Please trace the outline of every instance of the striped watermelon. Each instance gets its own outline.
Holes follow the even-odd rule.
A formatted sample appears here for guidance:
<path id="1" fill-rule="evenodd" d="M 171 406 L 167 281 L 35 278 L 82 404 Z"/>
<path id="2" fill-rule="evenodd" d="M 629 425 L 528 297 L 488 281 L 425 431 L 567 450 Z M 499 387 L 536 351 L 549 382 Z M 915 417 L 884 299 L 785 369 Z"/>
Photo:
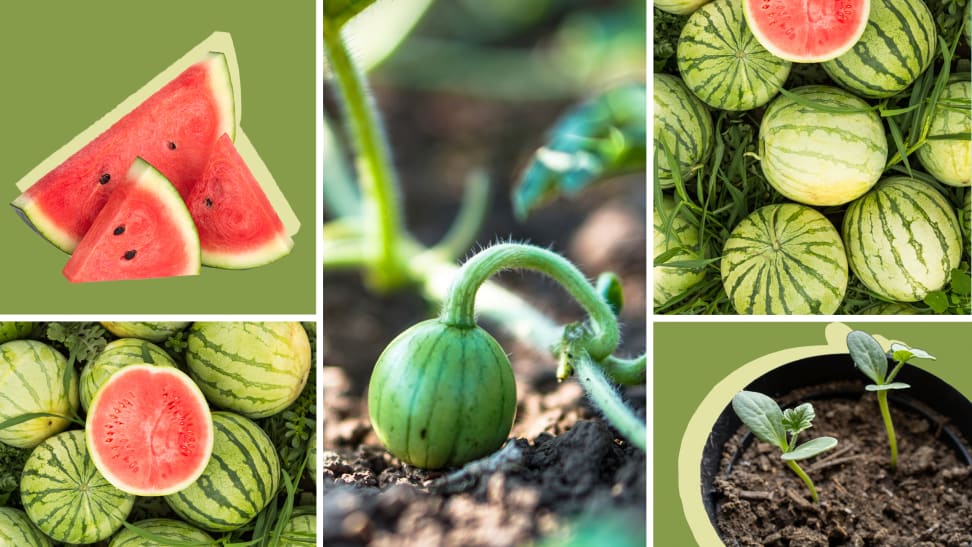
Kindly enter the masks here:
<path id="1" fill-rule="evenodd" d="M 316 545 L 316 515 L 312 513 L 292 516 L 282 529 L 280 540 L 277 547 L 294 547 L 311 546 Z"/>
<path id="2" fill-rule="evenodd" d="M 871 7 L 868 23 L 858 42 L 849 51 L 834 59 L 821 64 L 833 81 L 858 95 L 870 98 L 880 98 L 892 96 L 907 88 L 930 64 L 934 56 L 937 38 L 934 18 L 923 0 L 871 0 Z"/>
<path id="3" fill-rule="evenodd" d="M 871 290 L 887 298 L 902 302 L 921 301 L 929 292 L 940 289 L 948 282 L 951 270 L 958 266 L 962 251 L 959 227 L 953 208 L 941 194 L 927 183 L 903 176 L 885 178 L 869 192 L 849 206 L 845 214 L 842 231 L 852 271 Z"/>
<path id="4" fill-rule="evenodd" d="M 310 344 L 306 332 L 299 322 L 256 323 L 236 322 L 196 322 L 190 330 L 187 343 L 186 359 L 188 370 L 210 402 L 219 407 L 230 410 L 251 418 L 262 418 L 278 413 L 288 406 L 298 397 L 306 382 L 311 365 Z"/>
<path id="5" fill-rule="evenodd" d="M 74 414 L 78 407 L 78 380 L 73 368 L 69 370 L 67 361 L 61 353 L 46 344 L 31 340 L 16 340 L 0 345 L 0 422 L 28 413 L 43 412 L 67 416 Z M 36 446 L 45 439 L 67 428 L 70 422 L 66 419 L 48 416 L 31 419 L 16 425 L 0 430 L 0 442 L 19 448 L 30 448 Z M 64 387 L 63 379 L 66 373 L 70 375 L 67 393 Z"/>
<path id="6" fill-rule="evenodd" d="M 51 547 L 52 543 L 30 520 L 24 512 L 18 509 L 10 507 L 0 507 L 0 545 L 15 547 Z"/>
<path id="7" fill-rule="evenodd" d="M 317 462 L 316 458 L 317 452 L 316 442 L 317 443 L 316 431 L 311 436 L 308 443 L 308 450 L 306 466 L 308 474 L 312 481 L 317 482 Z"/>
<path id="8" fill-rule="evenodd" d="M 970 98 L 972 98 L 972 82 L 969 74 L 965 73 L 947 85 L 944 90 L 933 114 L 928 135 L 930 139 L 918 149 L 917 154 L 926 170 L 940 182 L 954 186 L 972 186 L 972 141 L 967 137 L 972 129 L 972 110 L 970 110 Z M 965 133 L 965 138 L 943 140 L 931 139 L 936 136 L 947 135 Z"/>
<path id="9" fill-rule="evenodd" d="M 112 486 L 98 472 L 88 454 L 83 430 L 71 430 L 51 437 L 36 447 L 26 462 L 20 484 L 22 502 L 27 514 L 40 530 L 55 540 L 72 544 L 86 544 L 105 540 L 121 527 L 133 507 L 135 496 L 124 493 Z"/>
<path id="10" fill-rule="evenodd" d="M 653 4 L 655 8 L 668 13 L 678 15 L 687 15 L 693 12 L 711 0 L 654 0 Z"/>
<path id="11" fill-rule="evenodd" d="M 164 341 L 172 335 L 188 326 L 190 322 L 113 322 L 101 321 L 103 327 L 116 336 L 123 338 L 129 337 L 134 338 L 138 338 L 158 343 Z"/>
<path id="12" fill-rule="evenodd" d="M 213 538 L 205 532 L 185 522 L 173 519 L 163 518 L 155 518 L 137 521 L 134 525 L 144 531 L 157 537 L 178 542 L 196 543 L 212 542 Z M 146 538 L 134 530 L 126 528 L 118 532 L 112 539 L 108 547 L 155 547 L 161 545 L 160 543 Z"/>
<path id="13" fill-rule="evenodd" d="M 213 451 L 209 463 L 201 476 L 194 484 L 179 492 L 165 497 L 170 507 L 184 519 L 206 530 L 214 532 L 230 531 L 242 527 L 261 511 L 276 495 L 280 474 L 280 465 L 276 450 L 268 435 L 251 420 L 230 412 L 214 412 L 212 416 L 215 433 Z"/>
<path id="14" fill-rule="evenodd" d="M 786 96 L 780 96 L 767 107 L 760 126 L 759 149 L 762 170 L 768 182 L 783 195 L 792 200 L 809 205 L 838 205 L 847 203 L 862 195 L 878 181 L 884 169 L 888 149 L 883 125 L 877 113 L 870 111 L 837 113 L 806 105 Z M 851 94 L 835 87 L 814 85 L 796 88 L 791 91 L 801 98 L 827 107 L 868 109 L 867 103 Z"/>
<path id="15" fill-rule="evenodd" d="M 681 214 L 671 218 L 675 206 L 673 198 L 665 195 L 661 204 L 656 202 L 653 207 L 654 223 L 654 258 L 669 250 L 678 247 L 687 248 L 670 259 L 671 262 L 694 260 L 702 258 L 698 250 L 699 236 L 698 227 Z M 678 297 L 705 278 L 704 270 L 691 270 L 673 267 L 655 266 L 653 270 L 654 286 L 653 294 L 655 307 L 661 306 Z"/>
<path id="16" fill-rule="evenodd" d="M 741 314 L 833 314 L 845 296 L 848 279 L 848 267 L 843 244 L 836 229 L 826 217 L 810 207 L 789 203 L 764 206 L 743 219 L 732 231 L 724 246 L 721 264 L 722 278 L 725 290 L 736 311 Z"/>
<path id="17" fill-rule="evenodd" d="M 120 338 L 109 343 L 95 359 L 87 363 L 82 370 L 80 377 L 80 395 L 82 408 L 86 411 L 98 390 L 110 376 L 125 366 L 137 364 L 153 364 L 161 366 L 176 367 L 175 363 L 166 351 L 154 344 L 145 340 L 134 338 Z"/>
<path id="18" fill-rule="evenodd" d="M 33 330 L 33 322 L 19 322 L 11 321 L 9 322 L 0 322 L 0 344 L 25 337 Z"/>
<path id="19" fill-rule="evenodd" d="M 958 211 L 958 218 L 961 230 L 965 238 L 965 243 L 967 250 L 970 244 L 970 236 L 972 236 L 972 191 L 967 191 L 965 195 L 963 206 Z"/>
<path id="20" fill-rule="evenodd" d="M 745 22 L 742 4 L 739 0 L 715 0 L 694 12 L 683 28 L 679 38 L 676 55 L 679 70 L 688 88 L 705 103 L 715 108 L 733 111 L 749 110 L 765 104 L 777 94 L 789 75 L 791 63 L 773 55 L 758 42 Z"/>
<path id="21" fill-rule="evenodd" d="M 657 153 L 655 168 L 658 178 L 657 183 L 663 188 L 674 187 L 674 176 L 662 143 L 663 141 L 678 164 L 678 172 L 684 180 L 703 166 L 711 151 L 713 144 L 713 127 L 711 115 L 705 105 L 686 88 L 680 78 L 671 75 L 655 73 L 653 78 L 654 120 L 653 129 L 654 149 Z"/>

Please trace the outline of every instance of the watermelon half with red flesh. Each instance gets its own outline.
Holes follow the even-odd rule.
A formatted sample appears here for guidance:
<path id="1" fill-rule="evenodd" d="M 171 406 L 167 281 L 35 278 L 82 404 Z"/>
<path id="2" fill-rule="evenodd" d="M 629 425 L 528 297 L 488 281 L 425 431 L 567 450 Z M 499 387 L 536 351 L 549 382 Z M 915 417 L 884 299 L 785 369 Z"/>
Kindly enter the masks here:
<path id="1" fill-rule="evenodd" d="M 127 493 L 146 496 L 159 496 L 175 493 L 191 485 L 204 472 L 212 453 L 214 432 L 211 414 L 203 394 L 189 376 L 177 369 L 146 364 L 137 364 L 123 368 L 111 376 L 99 390 L 89 406 L 85 427 L 86 446 L 96 468 L 115 487 Z"/>
<path id="2" fill-rule="evenodd" d="M 120 177 L 120 182 L 74 251 L 63 270 L 64 275 L 70 282 L 81 282 L 138 279 L 198 274 L 201 268 L 199 241 L 195 226 L 183 200 L 174 186 L 156 169 L 140 158 L 136 158 L 130 169 Z"/>
<path id="3" fill-rule="evenodd" d="M 867 24 L 870 8 L 870 0 L 743 0 L 745 18 L 751 31 L 762 46 L 775 55 L 788 61 L 808 63 L 826 61 L 837 57 L 849 50 L 860 38 Z"/>
<path id="4" fill-rule="evenodd" d="M 116 122 L 112 126 L 45 175 L 13 201 L 12 205 L 31 226 L 59 248 L 69 253 L 73 251 L 137 157 L 141 157 L 161 171 L 183 197 L 187 197 L 206 164 L 217 139 L 225 133 L 235 137 L 236 126 L 233 84 L 225 55 L 212 51 L 202 60 L 189 67 Z"/>
<path id="5" fill-rule="evenodd" d="M 293 241 L 260 185 L 236 149 L 229 135 L 224 134 L 217 141 L 209 161 L 200 178 L 193 188 L 187 200 L 188 207 L 199 234 L 202 265 L 233 269 L 248 268 L 266 264 L 288 254 L 293 246 Z"/>

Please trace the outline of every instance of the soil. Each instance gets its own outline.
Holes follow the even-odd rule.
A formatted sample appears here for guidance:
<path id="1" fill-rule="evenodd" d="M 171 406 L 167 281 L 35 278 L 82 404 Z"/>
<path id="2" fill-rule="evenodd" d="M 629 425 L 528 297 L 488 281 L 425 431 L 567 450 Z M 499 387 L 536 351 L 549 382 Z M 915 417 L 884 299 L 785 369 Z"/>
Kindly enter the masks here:
<path id="1" fill-rule="evenodd" d="M 899 462 L 897 470 L 890 470 L 887 436 L 873 392 L 857 397 L 812 400 L 816 414 L 812 429 L 802 435 L 801 442 L 826 434 L 840 440 L 836 449 L 800 463 L 818 489 L 820 504 L 813 504 L 805 485 L 781 462 L 777 448 L 751 438 L 744 427 L 725 445 L 722 468 L 730 470 L 714 484 L 721 498 L 717 506 L 717 525 L 727 545 L 752 546 L 972 546 L 972 465 L 963 460 L 958 449 L 943 434 L 944 418 L 927 416 L 891 401 L 891 411 L 898 442 Z M 739 458 L 732 464 L 738 447 L 747 444 Z"/>
<path id="2" fill-rule="evenodd" d="M 632 545 L 645 545 L 646 499 L 646 454 L 628 444 L 597 414 L 574 379 L 558 384 L 553 360 L 502 336 L 493 325 L 485 324 L 511 356 L 519 398 L 511 445 L 486 460 L 465 465 L 462 470 L 426 471 L 403 465 L 383 449 L 369 425 L 365 393 L 372 366 L 387 343 L 404 329 L 437 311 L 412 291 L 379 296 L 365 289 L 357 273 L 328 274 L 324 278 L 322 338 L 324 371 L 324 429 L 323 480 L 324 542 L 329 545 L 519 545 L 565 531 L 577 520 L 588 516 L 601 523 L 619 516 L 624 519 L 610 532 L 619 545 L 627 535 Z M 475 167 L 488 166 L 494 185 L 491 208 L 478 237 L 478 246 L 500 239 L 532 242 L 564 254 L 591 278 L 606 269 L 619 274 L 624 291 L 621 355 L 635 355 L 646 351 L 646 187 L 644 175 L 606 182 L 573 199 L 559 199 L 520 223 L 512 214 L 509 191 L 531 152 L 542 144 L 543 135 L 567 105 L 562 103 L 513 104 L 485 99 L 387 90 L 379 87 L 375 94 L 388 125 L 388 135 L 401 175 L 408 227 L 419 240 L 431 245 L 444 233 L 456 211 L 466 174 Z M 552 281 L 536 274 L 504 273 L 495 279 L 562 324 L 582 318 L 581 312 Z M 623 399 L 643 417 L 645 412 L 645 386 L 622 389 Z"/>

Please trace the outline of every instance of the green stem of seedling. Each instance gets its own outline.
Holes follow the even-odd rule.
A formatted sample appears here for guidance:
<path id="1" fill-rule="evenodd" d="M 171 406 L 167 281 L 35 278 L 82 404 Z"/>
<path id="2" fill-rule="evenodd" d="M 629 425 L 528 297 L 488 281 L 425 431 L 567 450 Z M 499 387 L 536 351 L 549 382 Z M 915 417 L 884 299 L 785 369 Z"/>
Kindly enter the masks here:
<path id="1" fill-rule="evenodd" d="M 885 383 L 891 383 L 906 363 L 905 361 L 898 361 L 895 367 L 891 372 L 885 379 Z"/>
<path id="2" fill-rule="evenodd" d="M 618 431 L 623 437 L 642 450 L 646 450 L 647 443 L 646 425 L 622 401 L 617 391 L 612 385 L 599 365 L 593 361 L 588 352 L 582 349 L 576 349 L 572 359 L 572 364 L 575 375 L 591 399 L 601 411 L 605 417 Z"/>
<path id="3" fill-rule="evenodd" d="M 877 391 L 877 398 L 880 410 L 886 427 L 890 449 L 890 465 L 892 470 L 896 469 L 898 457 L 898 452 L 894 428 L 887 399 L 888 391 Z"/>
<path id="4" fill-rule="evenodd" d="M 599 361 L 609 356 L 617 347 L 619 340 L 617 320 L 613 312 L 580 271 L 571 263 L 560 255 L 548 250 L 525 244 L 506 243 L 492 246 L 478 253 L 463 265 L 445 300 L 440 318 L 445 324 L 463 328 L 475 327 L 475 303 L 478 290 L 489 277 L 503 270 L 521 268 L 536 270 L 552 278 L 565 288 L 589 314 L 592 335 L 585 345 L 592 358 Z"/>
<path id="5" fill-rule="evenodd" d="M 405 278 L 398 246 L 399 236 L 403 231 L 397 180 L 388 146 L 383 133 L 379 115 L 372 102 L 364 77 L 355 65 L 342 38 L 338 27 L 325 18 L 323 22 L 324 52 L 343 100 L 348 127 L 356 148 L 358 171 L 362 192 L 362 211 L 367 229 L 371 231 L 365 241 L 371 256 L 370 280 L 377 289 L 387 290 L 404 283 Z"/>
<path id="6" fill-rule="evenodd" d="M 810 491 L 812 499 L 814 503 L 818 503 L 818 495 L 814 485 L 810 478 L 797 463 L 796 461 L 789 460 L 784 463 L 803 481 Z"/>

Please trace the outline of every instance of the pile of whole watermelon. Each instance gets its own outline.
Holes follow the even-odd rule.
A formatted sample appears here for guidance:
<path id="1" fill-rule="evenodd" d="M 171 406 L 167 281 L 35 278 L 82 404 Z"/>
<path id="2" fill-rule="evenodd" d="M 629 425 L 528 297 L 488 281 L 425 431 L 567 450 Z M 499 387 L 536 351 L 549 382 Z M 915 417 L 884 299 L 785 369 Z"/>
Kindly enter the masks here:
<path id="1" fill-rule="evenodd" d="M 845 2 L 768 0 L 655 0 L 654 149 L 655 313 L 856 314 L 970 313 L 969 197 L 972 184 L 972 124 L 968 0 L 849 0 Z"/>
<path id="2" fill-rule="evenodd" d="M 114 547 L 225 544 L 298 546 L 315 544 L 315 408 L 314 355 L 315 325 L 291 322 L 265 323 L 229 322 L 142 322 L 62 323 L 0 322 L 0 544 L 24 547 L 84 544 Z"/>

